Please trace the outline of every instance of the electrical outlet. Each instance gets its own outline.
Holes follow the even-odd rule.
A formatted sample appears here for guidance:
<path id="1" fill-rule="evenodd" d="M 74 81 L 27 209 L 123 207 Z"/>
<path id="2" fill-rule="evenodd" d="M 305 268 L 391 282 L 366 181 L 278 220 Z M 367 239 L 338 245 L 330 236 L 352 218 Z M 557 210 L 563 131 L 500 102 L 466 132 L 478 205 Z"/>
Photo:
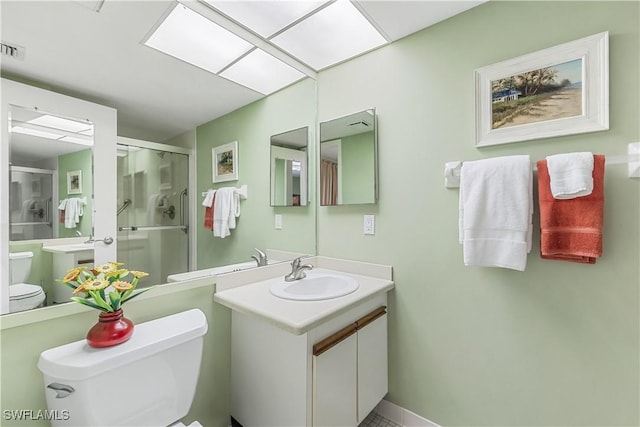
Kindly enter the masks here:
<path id="1" fill-rule="evenodd" d="M 373 215 L 364 215 L 364 234 L 367 235 L 374 235 L 375 233 L 375 216 Z"/>
<path id="2" fill-rule="evenodd" d="M 282 229 L 282 215 L 280 214 L 276 214 L 275 217 L 275 229 L 279 229 L 278 230 Z"/>

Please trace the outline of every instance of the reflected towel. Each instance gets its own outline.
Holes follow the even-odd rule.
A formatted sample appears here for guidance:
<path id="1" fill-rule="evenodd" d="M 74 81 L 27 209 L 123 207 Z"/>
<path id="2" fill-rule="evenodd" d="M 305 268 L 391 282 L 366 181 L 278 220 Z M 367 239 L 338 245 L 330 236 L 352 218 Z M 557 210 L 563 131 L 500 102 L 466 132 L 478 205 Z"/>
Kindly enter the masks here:
<path id="1" fill-rule="evenodd" d="M 211 205 L 213 206 L 209 206 L 205 207 L 204 226 L 205 229 L 213 231 L 214 227 L 214 210 L 213 205 L 215 202 L 215 192 L 213 192 L 213 195 L 211 199 Z"/>
<path id="2" fill-rule="evenodd" d="M 569 199 L 586 196 L 592 193 L 593 189 L 593 171 L 594 165 L 593 154 L 590 152 L 577 152 L 554 155 L 546 157 L 550 183 L 551 192 L 554 198 L 559 199 Z"/>
<path id="3" fill-rule="evenodd" d="M 546 160 L 537 161 L 538 173 L 541 236 L 540 241 L 541 258 L 593 264 L 602 254 L 602 233 L 604 206 L 604 179 L 605 159 L 604 155 L 594 155 L 593 184 L 593 190 L 590 195 L 566 200 L 559 200 L 554 198 L 551 191 L 550 180 Z"/>
<path id="4" fill-rule="evenodd" d="M 224 238 L 230 235 L 230 229 L 234 229 L 236 226 L 236 217 L 240 216 L 239 196 L 234 187 L 224 187 L 217 189 L 213 206 L 213 231 L 214 237 Z"/>
<path id="5" fill-rule="evenodd" d="M 461 172 L 459 215 L 459 241 L 463 245 L 464 265 L 471 266 L 501 267 L 523 271 L 526 267 L 527 254 L 531 249 L 533 201 L 532 184 L 532 167 L 529 155 L 519 155 L 493 158 L 475 161 L 465 162 L 462 167 Z"/>

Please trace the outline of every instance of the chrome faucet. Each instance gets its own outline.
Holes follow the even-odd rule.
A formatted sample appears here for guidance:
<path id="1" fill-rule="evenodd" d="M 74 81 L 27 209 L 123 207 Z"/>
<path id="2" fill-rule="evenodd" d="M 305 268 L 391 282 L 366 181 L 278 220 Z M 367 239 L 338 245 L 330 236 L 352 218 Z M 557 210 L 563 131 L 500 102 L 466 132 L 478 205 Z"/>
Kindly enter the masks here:
<path id="1" fill-rule="evenodd" d="M 77 237 L 82 237 L 82 232 L 81 234 L 80 230 L 76 230 L 75 233 Z"/>
<path id="2" fill-rule="evenodd" d="M 257 255 L 252 255 L 251 258 L 255 260 L 257 262 L 257 266 L 266 266 L 268 262 L 267 257 L 267 256 L 264 252 L 257 248 L 254 248 L 257 253 Z"/>
<path id="3" fill-rule="evenodd" d="M 301 265 L 301 257 L 298 257 L 291 262 L 292 269 L 291 273 L 287 274 L 284 278 L 286 282 L 289 282 L 302 279 L 306 277 L 305 270 L 310 270 L 314 267 L 310 264 Z"/>

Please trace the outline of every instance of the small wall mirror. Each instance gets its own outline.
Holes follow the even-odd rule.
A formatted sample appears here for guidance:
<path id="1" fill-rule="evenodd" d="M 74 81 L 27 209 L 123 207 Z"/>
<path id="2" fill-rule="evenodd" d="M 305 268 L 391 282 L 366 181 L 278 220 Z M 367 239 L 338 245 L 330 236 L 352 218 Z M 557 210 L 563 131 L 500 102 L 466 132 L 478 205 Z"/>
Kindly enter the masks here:
<path id="1" fill-rule="evenodd" d="M 368 204 L 377 203 L 377 137 L 375 109 L 368 110 L 320 123 L 320 204 L 324 206 L 337 205 Z"/>
<path id="2" fill-rule="evenodd" d="M 307 206 L 308 199 L 308 126 L 271 136 L 270 140 L 271 160 L 271 189 L 270 204 L 275 207 L 286 206 Z"/>

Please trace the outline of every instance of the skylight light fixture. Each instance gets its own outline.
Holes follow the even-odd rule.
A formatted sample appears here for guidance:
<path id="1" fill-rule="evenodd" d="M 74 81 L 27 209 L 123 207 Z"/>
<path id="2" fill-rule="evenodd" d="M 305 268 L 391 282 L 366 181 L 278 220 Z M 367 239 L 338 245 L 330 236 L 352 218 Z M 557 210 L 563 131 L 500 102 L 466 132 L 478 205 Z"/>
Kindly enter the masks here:
<path id="1" fill-rule="evenodd" d="M 270 94 L 296 81 L 306 77 L 304 74 L 258 48 L 250 53 L 219 74 L 223 77 L 238 83 L 266 95 Z"/>
<path id="2" fill-rule="evenodd" d="M 363 15 L 347 0 L 338 0 L 273 38 L 271 41 L 295 57 L 317 70 L 325 68 L 373 49 L 388 42 Z"/>
<path id="3" fill-rule="evenodd" d="M 177 4 L 164 20 L 147 39 L 143 44 L 213 73 L 218 73 L 236 59 L 250 50 L 253 45 L 181 4 Z"/>
<path id="4" fill-rule="evenodd" d="M 236 21 L 263 37 L 268 38 L 292 23 L 303 17 L 327 2 L 327 0 L 319 1 L 300 0 L 294 1 L 240 1 L 218 0 L 203 0 Z"/>

